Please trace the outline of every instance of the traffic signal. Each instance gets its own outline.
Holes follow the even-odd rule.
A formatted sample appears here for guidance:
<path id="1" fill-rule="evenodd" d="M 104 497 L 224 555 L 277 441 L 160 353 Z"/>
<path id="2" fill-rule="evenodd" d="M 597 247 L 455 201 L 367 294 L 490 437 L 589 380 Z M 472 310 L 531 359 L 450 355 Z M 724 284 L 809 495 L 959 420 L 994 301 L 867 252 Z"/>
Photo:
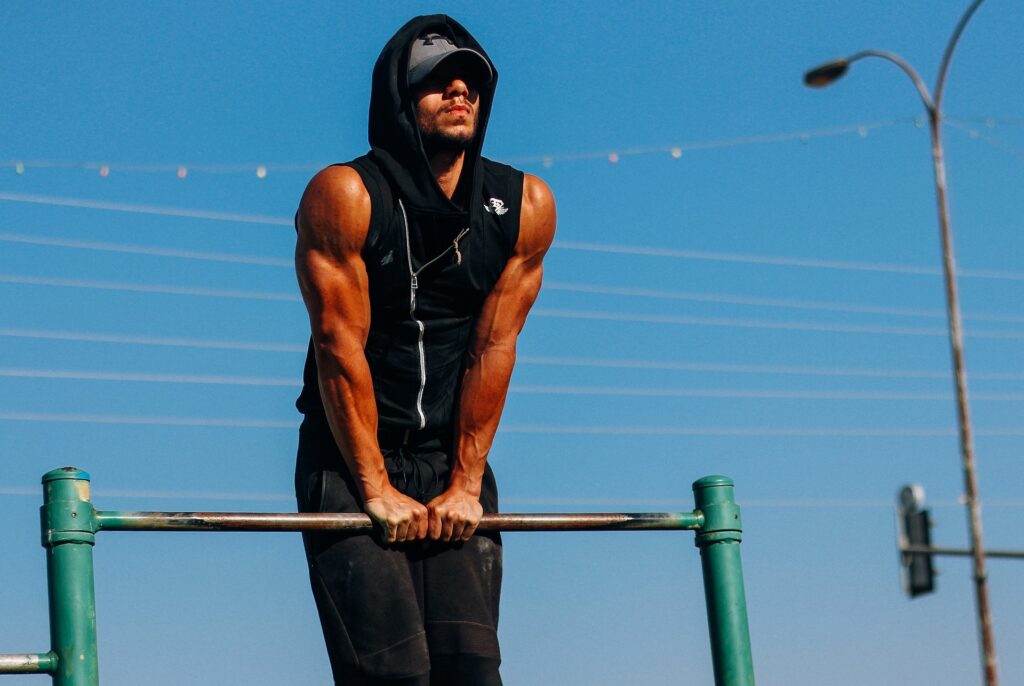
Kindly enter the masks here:
<path id="1" fill-rule="evenodd" d="M 931 547 L 930 531 L 931 527 L 930 511 L 922 508 L 924 500 L 924 492 L 921 485 L 906 485 L 900 492 L 898 502 L 899 545 L 903 575 L 904 587 L 911 598 L 931 592 L 935 589 L 934 579 L 933 554 L 926 552 L 908 552 L 908 546 L 919 547 Z"/>

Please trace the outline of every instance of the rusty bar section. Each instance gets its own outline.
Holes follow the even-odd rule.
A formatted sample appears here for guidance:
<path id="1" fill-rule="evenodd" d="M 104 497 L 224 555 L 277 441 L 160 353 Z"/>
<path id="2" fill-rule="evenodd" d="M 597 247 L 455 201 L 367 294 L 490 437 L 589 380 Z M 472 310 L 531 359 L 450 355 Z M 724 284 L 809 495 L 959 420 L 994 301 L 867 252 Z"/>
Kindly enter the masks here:
<path id="1" fill-rule="evenodd" d="M 0 654 L 0 674 L 53 674 L 57 668 L 57 656 L 51 652 L 46 653 L 8 654 Z"/>
<path id="2" fill-rule="evenodd" d="M 372 526 L 369 516 L 363 514 L 299 513 L 184 512 L 141 512 L 99 511 L 95 514 L 97 530 L 120 531 L 259 531 L 370 530 Z M 703 525 L 703 515 L 698 512 L 678 513 L 583 513 L 511 514 L 487 514 L 482 518 L 479 529 L 485 531 L 602 531 L 627 530 L 697 530 Z"/>

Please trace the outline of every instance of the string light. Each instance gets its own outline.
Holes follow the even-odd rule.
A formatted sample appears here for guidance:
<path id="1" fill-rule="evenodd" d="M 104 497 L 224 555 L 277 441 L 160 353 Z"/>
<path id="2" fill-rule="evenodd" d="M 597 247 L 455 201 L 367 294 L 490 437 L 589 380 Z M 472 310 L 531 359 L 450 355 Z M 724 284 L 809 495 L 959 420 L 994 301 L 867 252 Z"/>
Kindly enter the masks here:
<path id="1" fill-rule="evenodd" d="M 805 144 L 815 138 L 832 137 L 851 134 L 866 138 L 872 130 L 910 124 L 919 129 L 924 128 L 926 121 L 921 115 L 828 128 L 710 140 L 679 144 L 600 151 L 508 157 L 506 161 L 515 164 L 539 164 L 549 169 L 558 161 L 576 161 L 604 159 L 613 164 L 628 156 L 668 153 L 673 159 L 680 159 L 684 152 L 713 150 L 732 147 L 796 141 Z M 109 175 L 110 171 L 144 173 L 174 173 L 182 180 L 190 173 L 219 174 L 253 174 L 253 164 L 218 164 L 198 165 L 158 164 L 119 164 L 50 160 L 29 161 L 0 161 L 0 167 L 13 167 L 20 176 L 27 168 L 42 169 L 70 169 L 99 170 L 101 176 Z M 965 118 L 943 117 L 943 123 L 969 131 L 972 139 L 985 141 L 995 146 L 1009 150 L 1013 145 L 1004 141 L 995 141 L 967 124 L 973 124 L 990 130 L 1000 127 L 1024 127 L 1024 118 L 1004 117 L 985 117 Z M 325 163 L 297 164 L 260 164 L 254 168 L 257 179 L 265 179 L 270 172 L 312 174 L 324 167 Z"/>

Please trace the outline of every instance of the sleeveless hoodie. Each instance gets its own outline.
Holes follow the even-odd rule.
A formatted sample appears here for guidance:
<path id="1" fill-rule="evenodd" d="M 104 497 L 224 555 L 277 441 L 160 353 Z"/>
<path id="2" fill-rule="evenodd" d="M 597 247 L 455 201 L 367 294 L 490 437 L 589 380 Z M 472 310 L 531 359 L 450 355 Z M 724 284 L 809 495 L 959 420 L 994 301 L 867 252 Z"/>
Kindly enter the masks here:
<path id="1" fill-rule="evenodd" d="M 483 302 L 493 288 L 512 253 L 518 237 L 523 183 L 523 173 L 480 156 L 497 80 L 497 70 L 490 84 L 480 89 L 476 135 L 466 153 L 458 189 L 450 201 L 433 178 L 421 139 L 406 73 L 412 40 L 429 31 L 448 35 L 458 47 L 471 47 L 491 62 L 482 48 L 460 24 L 443 14 L 413 18 L 385 46 L 374 67 L 369 114 L 369 153 L 344 164 L 358 171 L 371 199 L 371 220 L 363 255 L 369 278 L 371 322 L 365 353 L 371 372 L 381 430 L 438 430 L 452 425 L 472 330 Z M 311 339 L 305 366 L 303 389 L 296 403 L 298 409 L 328 434 Z"/>

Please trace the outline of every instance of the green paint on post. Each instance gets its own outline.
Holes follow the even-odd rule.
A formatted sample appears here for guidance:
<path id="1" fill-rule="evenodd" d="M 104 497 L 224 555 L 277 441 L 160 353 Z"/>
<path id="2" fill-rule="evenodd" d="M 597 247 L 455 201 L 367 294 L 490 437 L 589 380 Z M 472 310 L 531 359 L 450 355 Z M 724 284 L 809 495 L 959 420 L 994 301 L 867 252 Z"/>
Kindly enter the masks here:
<path id="1" fill-rule="evenodd" d="M 704 517 L 704 524 L 697 532 L 695 542 L 701 553 L 708 622 L 715 681 L 716 686 L 753 686 L 755 682 L 753 668 L 740 554 L 742 527 L 739 508 L 733 498 L 733 481 L 725 476 L 707 476 L 693 483 L 695 507 Z"/>
<path id="2" fill-rule="evenodd" d="M 98 669 L 93 566 L 93 548 L 96 530 L 95 514 L 89 495 L 89 474 L 69 466 L 46 473 L 43 478 L 44 504 L 41 509 L 42 543 L 46 549 L 50 614 L 51 652 L 55 654 L 56 668 L 52 673 L 54 686 L 99 686 Z"/>

